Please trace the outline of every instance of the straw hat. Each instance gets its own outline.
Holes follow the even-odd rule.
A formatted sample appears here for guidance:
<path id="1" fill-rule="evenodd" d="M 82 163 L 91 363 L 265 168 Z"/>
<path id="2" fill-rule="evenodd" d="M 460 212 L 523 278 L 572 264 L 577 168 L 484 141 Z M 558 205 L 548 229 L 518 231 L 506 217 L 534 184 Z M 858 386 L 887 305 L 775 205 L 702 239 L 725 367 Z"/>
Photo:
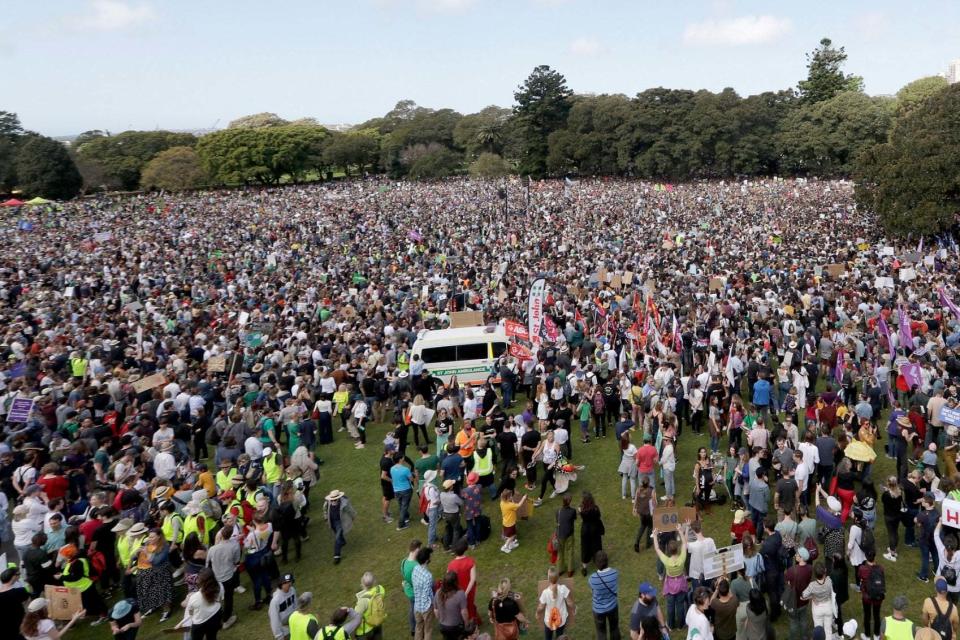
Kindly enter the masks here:
<path id="1" fill-rule="evenodd" d="M 148 531 L 147 527 L 142 523 L 136 523 L 128 529 L 126 533 L 127 537 L 136 537 L 141 535 L 145 535 Z"/>
<path id="2" fill-rule="evenodd" d="M 344 496 L 344 494 L 341 490 L 335 489 L 328 493 L 325 497 L 325 501 L 331 502 L 338 500 Z"/>
<path id="3" fill-rule="evenodd" d="M 128 531 L 134 524 L 133 518 L 122 518 L 111 528 L 111 532 L 120 533 Z"/>

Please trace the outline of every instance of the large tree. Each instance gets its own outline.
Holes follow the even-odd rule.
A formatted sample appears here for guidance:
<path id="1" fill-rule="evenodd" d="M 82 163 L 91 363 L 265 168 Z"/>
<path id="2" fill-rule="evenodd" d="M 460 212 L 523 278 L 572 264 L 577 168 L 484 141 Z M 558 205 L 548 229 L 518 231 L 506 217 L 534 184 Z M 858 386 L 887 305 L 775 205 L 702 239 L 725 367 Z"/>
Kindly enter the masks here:
<path id="1" fill-rule="evenodd" d="M 145 166 L 141 174 L 141 187 L 145 189 L 161 189 L 171 191 L 176 191 L 196 188 L 202 186 L 206 183 L 206 173 L 202 167 L 198 155 L 192 147 L 183 146 L 170 148 L 159 153 Z"/>
<path id="2" fill-rule="evenodd" d="M 791 175 L 812 175 L 828 177 L 850 176 L 857 156 L 865 149 L 886 140 L 891 124 L 895 105 L 893 99 L 867 96 L 863 92 L 842 92 L 826 101 L 803 105 L 789 114 L 783 121 L 777 139 L 782 171 Z"/>
<path id="3" fill-rule="evenodd" d="M 290 124 L 286 120 L 273 113 L 263 112 L 249 115 L 238 118 L 229 123 L 228 128 L 257 128 L 279 126 Z"/>
<path id="4" fill-rule="evenodd" d="M 228 128 L 202 137 L 196 147 L 204 168 L 213 182 L 227 185 L 250 184 L 278 184 L 285 178 L 297 181 L 304 179 L 310 170 L 316 168 L 317 158 L 322 156 L 322 147 L 329 133 L 324 127 L 284 125 L 273 127 L 247 128 Z"/>
<path id="5" fill-rule="evenodd" d="M 799 92 L 802 100 L 807 103 L 813 103 L 829 100 L 839 93 L 847 91 L 862 91 L 863 82 L 861 77 L 844 73 L 842 68 L 847 59 L 847 55 L 843 46 L 836 48 L 829 38 L 823 38 L 817 48 L 807 55 L 808 78 L 798 83 Z"/>
<path id="6" fill-rule="evenodd" d="M 927 99 L 935 95 L 949 86 L 947 80 L 940 76 L 930 76 L 917 79 L 909 83 L 900 89 L 896 94 L 897 100 L 897 109 L 898 115 L 904 115 L 912 110 Z"/>
<path id="7" fill-rule="evenodd" d="M 957 213 L 960 209 L 960 84 L 954 84 L 930 97 L 896 122 L 888 141 L 866 150 L 857 161 L 855 174 L 858 204 L 879 214 L 881 222 L 889 232 L 904 235 L 908 233 L 938 233 L 957 224 Z"/>
<path id="8" fill-rule="evenodd" d="M 18 185 L 25 195 L 34 195 L 57 199 L 70 199 L 78 194 L 82 185 L 82 179 L 66 148 L 62 143 L 47 137 L 36 135 L 28 135 L 18 147 L 15 166 Z"/>
<path id="9" fill-rule="evenodd" d="M 379 156 L 379 142 L 380 134 L 374 129 L 357 130 L 334 135 L 324 149 L 323 154 L 323 160 L 326 165 L 342 169 L 346 175 L 350 175 L 351 169 L 355 168 L 361 173 L 376 166 Z"/>
<path id="10" fill-rule="evenodd" d="M 103 171 L 109 187 L 131 190 L 139 187 L 142 168 L 158 153 L 169 148 L 181 146 L 193 146 L 196 142 L 196 138 L 193 134 L 164 131 L 127 131 L 113 136 L 96 135 L 100 132 L 89 132 L 83 136 L 84 141 L 76 147 L 77 155 L 85 161 L 99 164 Z"/>
<path id="11" fill-rule="evenodd" d="M 548 140 L 550 134 L 564 126 L 572 105 L 571 97 L 574 93 L 568 88 L 565 77 L 545 64 L 536 67 L 530 75 L 514 94 L 515 102 L 514 111 L 522 143 L 522 154 L 520 158 L 520 173 L 531 175 L 544 175 L 547 170 L 547 159 L 549 151 Z"/>

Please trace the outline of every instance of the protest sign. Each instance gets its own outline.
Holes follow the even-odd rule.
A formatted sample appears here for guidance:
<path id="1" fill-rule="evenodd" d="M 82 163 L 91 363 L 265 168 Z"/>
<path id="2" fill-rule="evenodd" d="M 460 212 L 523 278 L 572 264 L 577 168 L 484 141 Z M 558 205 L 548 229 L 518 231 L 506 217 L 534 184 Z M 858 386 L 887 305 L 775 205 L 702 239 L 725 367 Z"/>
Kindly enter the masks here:
<path id="1" fill-rule="evenodd" d="M 213 356 L 207 360 L 207 371 L 211 373 L 221 373 L 226 371 L 226 356 L 223 355 L 219 356 Z"/>
<path id="2" fill-rule="evenodd" d="M 874 283 L 874 287 L 878 289 L 885 288 L 894 288 L 895 284 L 892 277 L 877 277 Z"/>
<path id="3" fill-rule="evenodd" d="M 9 409 L 7 417 L 7 422 L 18 423 L 23 423 L 27 421 L 34 407 L 34 401 L 30 398 L 24 398 L 20 397 L 13 400 Z"/>
<path id="4" fill-rule="evenodd" d="M 899 272 L 899 276 L 900 280 L 904 282 L 908 282 L 914 280 L 917 276 L 915 268 L 902 268 Z"/>
<path id="5" fill-rule="evenodd" d="M 944 406 L 940 412 L 940 421 L 953 426 L 960 426 L 960 409 L 955 409 Z"/>
<path id="6" fill-rule="evenodd" d="M 697 518 L 696 509 L 692 507 L 655 507 L 653 515 L 653 526 L 656 530 L 667 532 L 675 529 L 677 525 L 681 525 L 688 522 L 694 522 Z"/>
<path id="7" fill-rule="evenodd" d="M 60 621 L 72 619 L 73 615 L 77 612 L 81 610 L 81 594 L 78 589 L 52 585 L 46 585 L 44 591 L 44 597 L 48 602 L 47 609 L 50 619 Z"/>
<path id="8" fill-rule="evenodd" d="M 450 328 L 482 326 L 483 322 L 483 313 L 479 311 L 459 311 L 459 312 L 450 312 Z"/>
<path id="9" fill-rule="evenodd" d="M 947 498 L 941 502 L 941 515 L 940 522 L 945 526 L 953 528 L 960 528 L 960 501 Z"/>
<path id="10" fill-rule="evenodd" d="M 508 353 L 512 356 L 522 360 L 528 359 L 532 359 L 533 355 L 530 349 L 520 344 L 511 342 L 508 347 Z"/>
<path id="11" fill-rule="evenodd" d="M 163 373 L 155 373 L 132 383 L 134 391 L 138 394 L 166 384 L 166 379 Z"/>
<path id="12" fill-rule="evenodd" d="M 724 286 L 723 279 L 714 277 L 715 278 L 710 278 L 709 285 L 709 291 L 713 292 L 714 291 L 721 291 Z"/>
<path id="13" fill-rule="evenodd" d="M 826 266 L 828 274 L 832 278 L 837 278 L 845 272 L 846 268 L 845 264 L 837 263 L 839 264 L 830 264 Z"/>
<path id="14" fill-rule="evenodd" d="M 504 326 L 505 332 L 508 337 L 516 337 L 525 340 L 529 340 L 529 333 L 526 327 L 519 322 L 511 320 L 505 320 Z"/>
<path id="15" fill-rule="evenodd" d="M 704 555 L 704 577 L 709 580 L 734 573 L 744 567 L 744 560 L 742 544 L 738 544 L 718 549 Z"/>

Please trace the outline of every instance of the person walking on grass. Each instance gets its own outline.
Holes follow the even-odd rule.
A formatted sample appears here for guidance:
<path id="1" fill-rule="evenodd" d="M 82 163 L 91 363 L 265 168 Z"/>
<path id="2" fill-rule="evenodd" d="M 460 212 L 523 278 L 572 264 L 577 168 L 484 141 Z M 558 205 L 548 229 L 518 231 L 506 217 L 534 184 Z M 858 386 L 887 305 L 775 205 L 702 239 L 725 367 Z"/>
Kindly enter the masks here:
<path id="1" fill-rule="evenodd" d="M 605 529 L 599 508 L 596 504 L 591 493 L 585 491 L 582 495 L 582 500 L 579 509 L 579 514 L 581 521 L 581 531 L 580 535 L 581 549 L 581 572 L 583 576 L 587 575 L 588 564 L 596 557 L 597 553 L 603 549 L 602 539 L 605 534 Z"/>
<path id="2" fill-rule="evenodd" d="M 588 582 L 592 595 L 592 608 L 597 640 L 620 640 L 619 615 L 618 608 L 619 574 L 617 569 L 609 567 L 609 560 L 606 552 L 599 550 L 593 558 L 598 570 L 589 576 Z"/>

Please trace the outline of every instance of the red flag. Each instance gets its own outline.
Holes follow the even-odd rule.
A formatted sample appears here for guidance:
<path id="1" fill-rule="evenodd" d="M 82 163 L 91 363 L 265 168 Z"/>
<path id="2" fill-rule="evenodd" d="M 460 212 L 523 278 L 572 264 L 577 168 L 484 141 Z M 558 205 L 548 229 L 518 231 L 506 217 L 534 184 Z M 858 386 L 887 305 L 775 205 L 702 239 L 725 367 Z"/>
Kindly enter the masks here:
<path id="1" fill-rule="evenodd" d="M 529 340 L 529 333 L 526 327 L 519 322 L 511 320 L 506 320 L 504 325 L 505 327 L 505 332 L 508 337 L 517 337 L 524 340 Z"/>
<path id="2" fill-rule="evenodd" d="M 521 360 L 532 359 L 532 352 L 526 347 L 517 343 L 511 342 L 508 347 L 509 354 Z"/>

